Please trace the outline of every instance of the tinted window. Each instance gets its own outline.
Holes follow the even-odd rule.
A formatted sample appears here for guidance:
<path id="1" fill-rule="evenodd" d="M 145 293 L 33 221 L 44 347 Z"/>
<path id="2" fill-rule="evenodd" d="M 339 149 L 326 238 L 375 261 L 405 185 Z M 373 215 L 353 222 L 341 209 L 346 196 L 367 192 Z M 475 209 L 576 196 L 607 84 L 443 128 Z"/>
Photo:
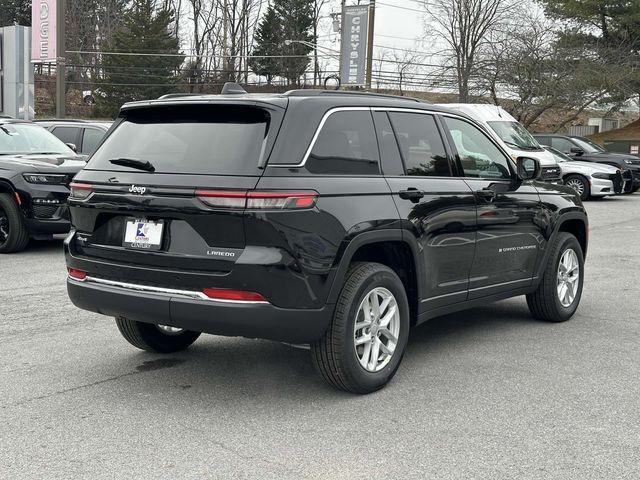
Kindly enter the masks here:
<path id="1" fill-rule="evenodd" d="M 51 132 L 64 143 L 70 143 L 77 144 L 77 134 L 80 128 L 74 127 L 57 127 Z"/>
<path id="2" fill-rule="evenodd" d="M 558 137 L 551 137 L 551 146 L 557 150 L 563 153 L 567 154 L 571 153 L 571 148 L 578 148 L 572 142 L 564 138 Z"/>
<path id="3" fill-rule="evenodd" d="M 433 116 L 415 113 L 391 113 L 390 117 L 398 140 L 407 175 L 418 176 L 451 176 L 450 166 L 443 143 Z"/>
<path id="4" fill-rule="evenodd" d="M 482 131 L 468 122 L 453 118 L 447 117 L 443 117 L 455 144 L 466 177 L 493 178 L 510 178 L 510 171 L 507 157 L 488 138 Z"/>
<path id="5" fill-rule="evenodd" d="M 378 147 L 370 111 L 339 111 L 329 116 L 322 129 L 315 143 L 310 156 L 307 161 L 306 167 L 310 172 L 320 174 L 342 174 L 375 175 L 380 173 Z"/>
<path id="6" fill-rule="evenodd" d="M 551 146 L 551 142 L 549 137 L 545 137 L 537 136 L 534 138 L 542 145 L 544 145 Z"/>
<path id="7" fill-rule="evenodd" d="M 113 165 L 109 159 L 124 158 L 149 161 L 159 173 L 182 173 L 232 175 L 257 175 L 269 124 L 269 114 L 264 110 L 252 107 L 199 105 L 195 106 L 175 106 L 150 108 L 126 112 L 123 120 L 93 155 L 87 168 L 97 170 L 133 170 L 129 167 Z"/>
<path id="8" fill-rule="evenodd" d="M 378 140 L 382 165 L 383 173 L 390 176 L 399 175 L 404 175 L 404 168 L 393 129 L 386 112 L 374 112 L 374 118 Z"/>
<path id="9" fill-rule="evenodd" d="M 98 144 L 102 139 L 106 132 L 98 129 L 86 128 L 83 133 L 82 149 L 81 153 L 85 154 L 89 154 L 93 153 L 96 149 Z"/>

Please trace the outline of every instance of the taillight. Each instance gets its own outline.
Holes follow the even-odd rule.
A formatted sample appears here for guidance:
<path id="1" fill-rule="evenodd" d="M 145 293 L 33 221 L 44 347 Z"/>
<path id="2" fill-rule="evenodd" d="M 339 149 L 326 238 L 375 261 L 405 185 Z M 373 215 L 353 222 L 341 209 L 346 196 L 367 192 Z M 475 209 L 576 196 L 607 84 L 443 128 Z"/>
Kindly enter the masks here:
<path id="1" fill-rule="evenodd" d="M 196 195 L 202 202 L 210 206 L 218 208 L 226 208 L 262 210 L 280 210 L 305 209 L 314 207 L 318 197 L 318 193 L 314 191 L 236 191 L 211 190 L 197 190 Z"/>
<path id="2" fill-rule="evenodd" d="M 249 291 L 236 290 L 213 288 L 204 288 L 203 293 L 209 298 L 215 300 L 234 302 L 266 303 L 269 303 L 264 296 L 258 293 Z"/>
<path id="3" fill-rule="evenodd" d="M 68 268 L 68 276 L 73 279 L 79 281 L 83 281 L 85 280 L 87 276 L 87 272 L 77 269 L 72 268 Z"/>
<path id="4" fill-rule="evenodd" d="M 227 191 L 205 190 L 196 190 L 196 196 L 204 203 L 210 206 L 220 208 L 227 208 L 242 209 L 246 208 L 247 191 Z"/>
<path id="5" fill-rule="evenodd" d="M 317 192 L 281 192 L 253 191 L 248 194 L 247 208 L 252 209 L 299 209 L 310 208 L 315 205 L 317 198 Z"/>
<path id="6" fill-rule="evenodd" d="M 70 187 L 70 197 L 75 199 L 82 200 L 87 199 L 92 192 L 93 187 L 89 184 L 71 182 Z"/>

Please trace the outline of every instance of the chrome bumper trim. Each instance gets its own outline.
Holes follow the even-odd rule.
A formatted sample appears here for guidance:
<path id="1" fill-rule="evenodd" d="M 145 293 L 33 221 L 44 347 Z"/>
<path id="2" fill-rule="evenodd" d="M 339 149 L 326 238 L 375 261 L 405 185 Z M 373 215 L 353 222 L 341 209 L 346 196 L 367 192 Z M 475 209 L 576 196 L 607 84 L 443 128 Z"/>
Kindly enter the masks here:
<path id="1" fill-rule="evenodd" d="M 213 299 L 207 296 L 202 292 L 186 290 L 164 288 L 109 280 L 95 277 L 87 276 L 84 280 L 80 280 L 69 277 L 69 279 L 79 283 L 89 283 L 114 287 L 143 292 L 145 292 L 174 297 L 186 298 L 191 299 L 204 300 L 216 303 L 254 304 L 269 304 L 269 302 L 261 301 L 224 300 L 220 299 Z"/>

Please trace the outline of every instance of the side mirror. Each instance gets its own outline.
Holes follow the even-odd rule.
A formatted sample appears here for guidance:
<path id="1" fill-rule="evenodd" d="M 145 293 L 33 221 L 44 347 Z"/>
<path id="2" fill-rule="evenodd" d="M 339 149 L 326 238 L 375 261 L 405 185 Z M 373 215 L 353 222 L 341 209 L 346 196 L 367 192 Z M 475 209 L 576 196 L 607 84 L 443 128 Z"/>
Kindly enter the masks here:
<path id="1" fill-rule="evenodd" d="M 535 179 L 539 177 L 541 172 L 541 167 L 539 162 L 537 159 L 526 157 L 518 157 L 516 161 L 518 177 L 522 180 L 530 180 Z"/>
<path id="2" fill-rule="evenodd" d="M 580 148 L 576 147 L 572 147 L 570 150 L 570 153 L 577 156 L 581 156 L 584 154 L 584 150 Z"/>
<path id="3" fill-rule="evenodd" d="M 71 143 L 66 143 L 66 144 L 70 149 L 74 151 L 74 153 L 78 153 L 77 150 L 77 146 L 75 144 Z"/>

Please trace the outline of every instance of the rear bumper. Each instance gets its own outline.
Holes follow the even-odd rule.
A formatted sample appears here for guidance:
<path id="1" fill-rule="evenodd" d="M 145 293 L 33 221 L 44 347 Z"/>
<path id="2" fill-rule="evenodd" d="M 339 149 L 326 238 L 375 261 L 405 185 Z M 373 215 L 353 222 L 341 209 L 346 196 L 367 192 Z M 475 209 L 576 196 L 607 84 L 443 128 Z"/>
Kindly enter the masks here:
<path id="1" fill-rule="evenodd" d="M 288 309 L 279 308 L 267 303 L 240 303 L 188 298 L 172 292 L 144 292 L 123 286 L 107 285 L 83 281 L 78 281 L 68 278 L 67 288 L 70 299 L 78 308 L 110 316 L 122 316 L 145 323 L 164 324 L 200 332 L 217 335 L 267 339 L 295 343 L 310 343 L 320 338 L 326 329 L 331 319 L 334 307 L 330 305 L 318 310 Z"/>

